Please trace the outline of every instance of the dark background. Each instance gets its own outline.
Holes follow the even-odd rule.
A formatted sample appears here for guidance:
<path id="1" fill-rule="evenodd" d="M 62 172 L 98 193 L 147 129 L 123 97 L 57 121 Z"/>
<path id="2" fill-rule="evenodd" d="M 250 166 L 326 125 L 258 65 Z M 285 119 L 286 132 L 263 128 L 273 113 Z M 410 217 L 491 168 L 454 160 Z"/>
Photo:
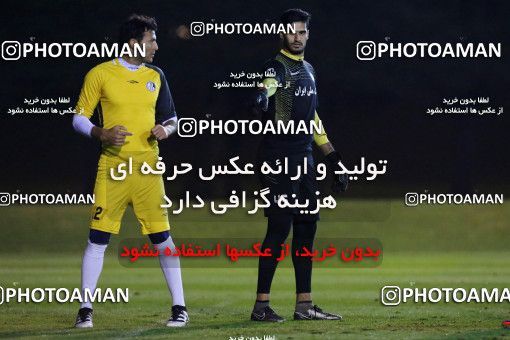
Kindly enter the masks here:
<path id="1" fill-rule="evenodd" d="M 319 113 L 325 124 L 330 139 L 341 153 L 347 164 L 358 164 L 362 155 L 370 161 L 388 159 L 388 172 L 371 182 L 354 183 L 347 195 L 354 197 L 401 197 L 407 191 L 508 193 L 510 177 L 508 151 L 509 69 L 508 56 L 510 1 L 237 1 L 32 1 L 2 2 L 0 40 L 47 42 L 93 42 L 116 41 L 118 25 L 132 12 L 155 16 L 158 21 L 158 51 L 154 63 L 166 72 L 179 116 L 200 119 L 247 119 L 244 105 L 246 90 L 216 90 L 212 84 L 228 79 L 229 72 L 258 71 L 263 62 L 278 51 L 279 37 L 264 35 L 212 35 L 182 39 L 177 36 L 176 29 L 193 21 L 244 22 L 274 22 L 286 8 L 300 7 L 312 13 L 311 32 L 305 57 L 316 69 L 320 102 Z M 99 150 L 98 143 L 80 136 L 72 129 L 70 116 L 44 115 L 8 115 L 8 108 L 23 106 L 24 98 L 65 96 L 75 103 L 86 71 L 102 61 L 95 58 L 61 58 L 1 60 L 0 141 L 2 152 L 0 171 L 0 191 L 45 192 L 91 192 Z M 356 57 L 356 43 L 361 40 L 386 41 L 391 42 L 473 42 L 502 43 L 503 58 L 477 59 L 382 58 L 371 61 L 359 61 Z M 168 165 L 189 161 L 198 166 L 227 163 L 228 158 L 239 155 L 246 161 L 254 162 L 259 136 L 204 136 L 188 139 L 175 136 L 160 145 L 161 154 Z M 490 97 L 491 108 L 503 106 L 506 112 L 499 116 L 428 116 L 426 109 L 442 105 L 443 98 L 473 98 Z M 190 175 L 166 186 L 173 193 L 191 189 L 218 197 L 234 187 L 258 186 L 258 178 L 223 178 L 206 184 Z"/>

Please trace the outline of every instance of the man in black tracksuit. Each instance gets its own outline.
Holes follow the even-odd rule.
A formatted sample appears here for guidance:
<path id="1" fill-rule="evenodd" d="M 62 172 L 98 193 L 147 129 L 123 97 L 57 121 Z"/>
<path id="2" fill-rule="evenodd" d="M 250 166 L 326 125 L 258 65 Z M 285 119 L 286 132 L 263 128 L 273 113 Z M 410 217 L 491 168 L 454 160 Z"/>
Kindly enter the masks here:
<path id="1" fill-rule="evenodd" d="M 317 201 L 317 185 L 314 162 L 312 155 L 312 141 L 317 145 L 330 163 L 329 168 L 333 171 L 339 168 L 340 157 L 328 139 L 323 129 L 321 133 L 305 132 L 297 134 L 281 134 L 265 135 L 259 153 L 259 161 L 274 165 L 286 158 L 289 165 L 289 174 L 261 175 L 263 185 L 270 188 L 271 198 L 271 206 L 265 209 L 265 215 L 268 219 L 267 233 L 262 245 L 262 249 L 271 248 L 272 257 L 259 257 L 257 297 L 251 317 L 254 321 L 280 322 L 284 321 L 269 305 L 270 286 L 278 263 L 277 258 L 291 228 L 293 228 L 292 258 L 295 271 L 296 287 L 296 306 L 294 314 L 294 320 L 340 320 L 341 316 L 325 312 L 311 302 L 311 286 L 312 262 L 310 257 L 295 256 L 296 251 L 306 247 L 311 250 L 317 227 L 318 214 L 303 214 L 296 208 L 280 208 L 273 197 L 286 194 L 288 198 L 295 197 L 300 201 L 309 199 L 310 203 L 307 210 L 315 210 Z M 317 110 L 318 102 L 314 68 L 304 58 L 304 52 L 308 38 L 310 15 L 306 12 L 299 9 L 289 9 L 282 15 L 281 20 L 284 25 L 293 24 L 294 31 L 287 34 L 281 34 L 282 48 L 275 58 L 266 63 L 264 72 L 266 76 L 263 80 L 264 87 L 259 88 L 254 97 L 253 104 L 262 114 L 263 120 L 293 122 L 305 122 L 308 127 L 311 121 L 320 122 Z M 336 175 L 333 187 L 335 191 L 345 191 L 348 184 L 348 175 Z M 297 173 L 297 167 L 302 165 L 306 158 L 308 174 L 301 174 L 297 180 L 291 180 Z"/>

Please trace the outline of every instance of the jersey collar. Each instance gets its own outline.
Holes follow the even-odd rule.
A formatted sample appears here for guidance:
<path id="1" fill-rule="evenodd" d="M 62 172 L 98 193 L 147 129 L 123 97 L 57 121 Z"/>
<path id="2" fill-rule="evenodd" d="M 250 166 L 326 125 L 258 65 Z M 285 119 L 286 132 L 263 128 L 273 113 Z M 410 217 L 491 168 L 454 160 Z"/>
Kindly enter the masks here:
<path id="1" fill-rule="evenodd" d="M 293 60 L 298 61 L 303 61 L 304 59 L 304 55 L 300 56 L 299 56 L 292 54 L 284 49 L 282 49 L 281 48 L 280 53 Z"/>
<path id="2" fill-rule="evenodd" d="M 132 71 L 136 71 L 142 67 L 144 66 L 144 62 L 139 65 L 130 64 L 122 58 L 120 56 L 117 60 L 119 64 L 127 69 L 127 70 Z"/>

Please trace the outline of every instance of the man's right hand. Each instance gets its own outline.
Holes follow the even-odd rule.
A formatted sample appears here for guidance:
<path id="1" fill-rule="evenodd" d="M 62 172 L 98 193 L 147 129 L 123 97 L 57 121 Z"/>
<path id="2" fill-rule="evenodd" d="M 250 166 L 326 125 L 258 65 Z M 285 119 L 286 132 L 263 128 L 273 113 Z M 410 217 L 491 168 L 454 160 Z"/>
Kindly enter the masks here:
<path id="1" fill-rule="evenodd" d="M 267 95 L 267 90 L 264 88 L 260 88 L 258 89 L 257 89 L 253 96 L 250 105 L 251 103 L 252 110 L 255 115 L 261 114 L 260 113 L 260 111 L 266 112 L 268 108 L 268 103 L 269 101 Z"/>
<path id="2" fill-rule="evenodd" d="M 326 159 L 330 164 L 330 170 L 333 175 L 334 179 L 332 186 L 332 189 L 335 193 L 344 192 L 346 191 L 349 183 L 349 176 L 346 174 L 335 174 L 335 172 L 339 167 L 339 162 L 341 161 L 341 157 L 337 151 L 334 151 L 326 155 Z"/>
<path id="3" fill-rule="evenodd" d="M 126 136 L 132 136 L 132 133 L 127 131 L 126 127 L 121 125 L 117 125 L 109 129 L 107 129 L 96 127 L 94 127 L 92 131 L 92 135 L 99 139 L 102 143 L 108 145 L 121 146 L 125 144 Z"/>

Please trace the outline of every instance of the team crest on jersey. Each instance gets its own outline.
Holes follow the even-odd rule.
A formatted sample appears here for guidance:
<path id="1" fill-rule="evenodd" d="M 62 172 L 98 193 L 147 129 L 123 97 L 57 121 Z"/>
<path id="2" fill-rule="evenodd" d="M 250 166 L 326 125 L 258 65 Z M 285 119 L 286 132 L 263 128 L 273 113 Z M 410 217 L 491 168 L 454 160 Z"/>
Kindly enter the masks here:
<path id="1" fill-rule="evenodd" d="M 146 88 L 151 92 L 154 92 L 156 88 L 156 86 L 154 82 L 150 81 L 149 80 L 146 84 Z"/>

